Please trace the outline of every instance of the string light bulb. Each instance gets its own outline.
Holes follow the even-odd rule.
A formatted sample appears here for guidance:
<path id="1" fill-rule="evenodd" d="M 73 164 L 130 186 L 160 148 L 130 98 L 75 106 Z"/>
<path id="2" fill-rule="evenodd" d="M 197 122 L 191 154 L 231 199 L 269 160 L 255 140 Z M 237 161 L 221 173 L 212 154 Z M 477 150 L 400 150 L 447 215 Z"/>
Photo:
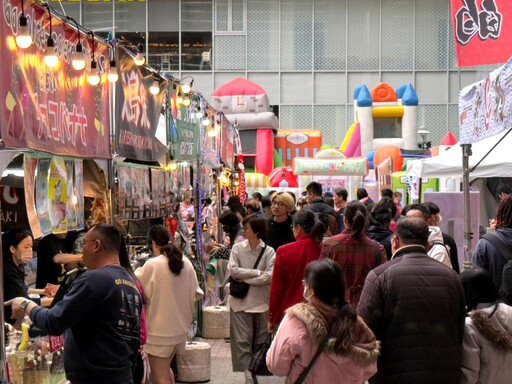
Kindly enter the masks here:
<path id="1" fill-rule="evenodd" d="M 115 60 L 111 60 L 109 64 L 109 71 L 107 75 L 107 78 L 109 82 L 114 83 L 118 81 L 119 77 L 117 71 L 116 65 L 116 61 Z"/>
<path id="2" fill-rule="evenodd" d="M 44 57 L 44 61 L 47 66 L 51 68 L 56 66 L 59 62 L 58 57 L 55 50 L 55 42 L 53 38 L 49 37 L 47 41 L 46 53 Z"/>
<path id="3" fill-rule="evenodd" d="M 152 84 L 150 88 L 150 93 L 153 95 L 158 95 L 160 92 L 160 86 L 159 81 L 155 79 Z"/>
<path id="4" fill-rule="evenodd" d="M 78 71 L 84 69 L 86 65 L 85 59 L 83 51 L 83 47 L 80 41 L 79 41 L 76 46 L 74 56 L 72 60 L 72 65 L 74 69 Z"/>
<path id="5" fill-rule="evenodd" d="M 21 14 L 19 18 L 19 26 L 18 33 L 16 37 L 16 43 L 18 47 L 25 49 L 29 47 L 32 44 L 33 40 L 29 32 L 28 25 L 28 20 L 24 13 L 24 1 L 22 0 L 21 3 L 22 10 Z"/>
<path id="6" fill-rule="evenodd" d="M 203 126 L 209 126 L 211 122 L 207 113 L 205 112 L 202 123 L 203 123 Z"/>
<path id="7" fill-rule="evenodd" d="M 183 100 L 183 105 L 186 107 L 190 106 L 191 102 L 191 101 L 188 95 L 186 95 Z"/>
<path id="8" fill-rule="evenodd" d="M 88 83 L 93 86 L 99 85 L 100 81 L 100 77 L 99 73 L 95 59 L 95 41 L 94 32 L 92 31 L 88 33 L 91 35 L 92 39 L 92 56 L 90 72 L 88 76 Z"/>
<path id="9" fill-rule="evenodd" d="M 169 168 L 172 172 L 173 171 L 177 170 L 178 166 L 178 164 L 175 160 L 171 160 L 169 163 Z"/>
<path id="10" fill-rule="evenodd" d="M 90 85 L 95 86 L 99 84 L 100 83 L 100 79 L 99 72 L 97 68 L 97 64 L 95 60 L 93 59 L 91 62 L 91 69 L 88 77 L 88 81 Z"/>
<path id="11" fill-rule="evenodd" d="M 203 115 L 202 110 L 201 112 L 201 108 L 198 104 L 195 114 L 196 119 L 198 119 L 202 117 Z"/>
<path id="12" fill-rule="evenodd" d="M 137 49 L 137 53 L 134 59 L 134 63 L 138 66 L 140 66 L 144 65 L 145 61 L 144 52 L 143 54 L 144 48 L 143 44 L 138 44 Z"/>
<path id="13" fill-rule="evenodd" d="M 58 57 L 55 50 L 55 42 L 53 38 L 52 37 L 52 17 L 49 5 L 46 5 L 49 16 L 50 23 L 49 24 L 50 28 L 49 29 L 49 36 L 47 42 L 46 52 L 45 54 L 44 61 L 47 66 L 51 68 L 55 67 L 58 63 L 59 62 Z"/>
<path id="14" fill-rule="evenodd" d="M 180 90 L 178 90 L 177 94 L 177 98 L 176 100 L 178 104 L 182 104 L 183 102 L 183 98 Z"/>

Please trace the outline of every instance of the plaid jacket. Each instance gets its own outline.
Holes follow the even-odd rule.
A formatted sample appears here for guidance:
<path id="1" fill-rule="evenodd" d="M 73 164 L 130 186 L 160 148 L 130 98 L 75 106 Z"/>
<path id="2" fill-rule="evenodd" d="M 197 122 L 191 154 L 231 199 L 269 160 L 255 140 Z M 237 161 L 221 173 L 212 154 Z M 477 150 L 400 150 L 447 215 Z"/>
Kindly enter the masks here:
<path id="1" fill-rule="evenodd" d="M 360 237 L 354 238 L 346 233 L 342 233 L 329 239 L 325 242 L 321 252 L 321 258 L 330 258 L 338 263 L 343 271 L 346 285 L 345 296 L 346 301 L 356 308 L 360 297 L 366 276 L 372 269 L 387 261 L 387 259 L 384 247 L 377 242 L 368 238 L 366 234 L 361 234 Z"/>

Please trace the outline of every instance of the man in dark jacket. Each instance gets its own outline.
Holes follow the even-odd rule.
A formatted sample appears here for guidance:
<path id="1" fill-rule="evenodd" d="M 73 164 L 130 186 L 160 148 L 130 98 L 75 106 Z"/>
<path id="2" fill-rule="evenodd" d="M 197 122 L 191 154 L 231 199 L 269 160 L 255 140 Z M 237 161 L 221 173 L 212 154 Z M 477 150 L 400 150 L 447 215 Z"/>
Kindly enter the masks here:
<path id="1" fill-rule="evenodd" d="M 334 209 L 334 208 L 325 203 L 322 197 L 322 185 L 316 182 L 312 182 L 307 185 L 306 189 L 307 193 L 307 199 L 308 205 L 303 208 L 303 209 L 311 211 L 315 213 L 324 213 L 328 215 L 329 221 L 329 227 L 328 232 L 330 232 L 329 236 L 333 236 L 339 233 L 342 227 L 341 216 L 338 215 Z"/>
<path id="2" fill-rule="evenodd" d="M 119 263 L 119 252 L 121 244 L 121 236 L 118 230 L 111 225 L 101 224 L 90 229 L 84 237 L 83 260 L 89 270 L 77 278 L 64 298 L 51 309 L 46 309 L 23 297 L 14 298 L 5 304 L 11 305 L 16 318 L 21 318 L 26 312 L 34 324 L 41 329 L 51 335 L 59 335 L 65 333 L 65 343 L 64 366 L 67 379 L 74 384 L 125 384 L 132 383 L 132 372 L 140 343 L 140 315 L 142 308 L 142 299 L 134 280 Z"/>
<path id="3" fill-rule="evenodd" d="M 464 329 L 465 305 L 463 289 L 458 276 L 452 269 L 429 257 L 426 252 L 428 245 L 429 230 L 427 222 L 417 217 L 405 217 L 398 221 L 392 243 L 393 255 L 392 260 L 372 270 L 367 276 L 357 310 L 360 315 L 382 343 L 381 354 L 378 363 L 378 373 L 369 381 L 373 383 L 425 383 L 448 384 L 460 382 L 462 342 Z"/>

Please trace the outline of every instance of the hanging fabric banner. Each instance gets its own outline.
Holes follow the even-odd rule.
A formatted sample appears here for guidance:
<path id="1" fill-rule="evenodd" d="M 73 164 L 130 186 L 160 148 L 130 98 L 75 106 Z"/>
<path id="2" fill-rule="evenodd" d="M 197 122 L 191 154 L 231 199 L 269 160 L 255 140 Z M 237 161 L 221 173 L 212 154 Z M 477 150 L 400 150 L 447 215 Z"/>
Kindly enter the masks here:
<path id="1" fill-rule="evenodd" d="M 152 95 L 149 89 L 155 80 L 154 73 L 142 66 L 136 66 L 133 59 L 124 48 L 119 47 L 117 51 L 120 68 L 120 77 L 116 89 L 116 111 L 118 131 L 116 135 L 116 153 L 123 157 L 146 161 L 157 161 L 162 158 L 167 150 L 166 145 L 159 141 L 155 136 L 160 118 L 162 105 L 165 98 L 166 81 L 161 81 L 159 95 Z"/>
<path id="2" fill-rule="evenodd" d="M 488 74 L 485 79 L 463 88 L 459 95 L 459 110 L 460 144 L 466 144 L 478 141 L 497 134 L 502 131 L 512 127 L 512 60 L 509 60 L 506 64 Z"/>
<path id="3" fill-rule="evenodd" d="M 175 159 L 183 161 L 191 161 L 197 159 L 197 151 L 198 129 L 198 123 L 190 123 L 183 120 L 176 120 L 177 136 L 178 136 L 176 142 L 172 144 L 173 146 L 172 152 Z"/>
<path id="4" fill-rule="evenodd" d="M 458 66 L 471 66 L 502 63 L 506 62 L 512 54 L 512 2 L 508 0 L 451 0 L 452 23 L 454 30 L 455 43 Z"/>
<path id="5" fill-rule="evenodd" d="M 50 214 L 49 186 L 48 188 L 50 170 L 51 158 L 40 158 L 37 163 L 35 185 L 36 207 L 37 215 L 43 236 L 51 233 L 53 229 L 53 225 Z"/>
<path id="6" fill-rule="evenodd" d="M 56 43 L 56 51 L 60 62 L 52 69 L 43 62 L 50 30 L 48 11 L 33 0 L 24 0 L 24 8 L 34 43 L 26 49 L 17 48 L 14 37 L 18 33 L 21 8 L 21 0 L 4 0 L 2 4 L 2 14 L 0 18 L 0 52 L 2 59 L 2 71 L 0 71 L 0 135 L 7 147 L 18 148 L 29 148 L 54 154 L 94 158 L 110 158 L 109 84 L 105 74 L 109 55 L 107 45 L 95 41 L 95 58 L 102 76 L 99 86 L 90 86 L 86 80 L 88 70 L 76 71 L 70 63 L 79 37 L 76 30 L 53 15 L 52 20 L 52 36 Z M 82 45 L 87 56 L 91 54 L 93 39 L 82 36 Z"/>

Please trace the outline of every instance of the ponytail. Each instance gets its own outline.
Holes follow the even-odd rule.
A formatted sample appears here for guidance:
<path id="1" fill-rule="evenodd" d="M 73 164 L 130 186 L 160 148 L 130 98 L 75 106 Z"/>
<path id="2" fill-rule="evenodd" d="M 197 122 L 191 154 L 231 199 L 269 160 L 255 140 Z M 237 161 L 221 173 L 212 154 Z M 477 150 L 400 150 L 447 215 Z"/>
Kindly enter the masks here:
<path id="1" fill-rule="evenodd" d="M 349 303 L 343 302 L 342 306 L 337 306 L 338 314 L 336 319 L 330 330 L 329 337 L 335 339 L 333 347 L 333 351 L 340 356 L 345 354 L 358 336 L 357 333 L 357 315 L 355 310 Z"/>
<path id="2" fill-rule="evenodd" d="M 347 204 L 344 215 L 349 225 L 349 227 L 347 231 L 350 237 L 359 237 L 362 233 L 366 227 L 367 211 L 366 207 L 361 203 L 357 201 L 352 201 Z"/>
<path id="3" fill-rule="evenodd" d="M 180 272 L 184 267 L 183 257 L 183 253 L 177 248 L 173 244 L 169 244 L 162 247 L 161 250 L 162 254 L 166 255 L 168 259 L 168 266 L 171 271 L 175 276 L 179 276 Z"/>
<path id="4" fill-rule="evenodd" d="M 318 243 L 322 241 L 324 233 L 327 229 L 325 224 L 322 221 L 318 214 L 312 212 L 308 210 L 302 210 L 293 215 L 293 225 L 302 227 L 305 233 L 311 236 L 314 241 Z"/>

